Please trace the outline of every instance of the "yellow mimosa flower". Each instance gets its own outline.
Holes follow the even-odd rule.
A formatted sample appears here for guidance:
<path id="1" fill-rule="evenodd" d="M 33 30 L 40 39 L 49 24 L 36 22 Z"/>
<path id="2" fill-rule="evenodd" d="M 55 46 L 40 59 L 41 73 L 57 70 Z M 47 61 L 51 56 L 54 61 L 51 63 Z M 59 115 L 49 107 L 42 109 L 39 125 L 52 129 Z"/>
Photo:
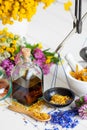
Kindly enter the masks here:
<path id="1" fill-rule="evenodd" d="M 13 44 L 12 47 L 14 50 L 14 52 L 17 48 L 15 44 Z"/>
<path id="2" fill-rule="evenodd" d="M 13 40 L 12 43 L 15 44 L 16 44 L 16 40 Z"/>
<path id="3" fill-rule="evenodd" d="M 71 6 L 72 6 L 72 2 L 69 0 L 67 1 L 69 2 L 64 3 L 64 9 L 67 11 L 69 11 Z"/>
<path id="4" fill-rule="evenodd" d="M 10 21 L 9 24 L 11 25 L 15 22 L 12 21 Z"/>
<path id="5" fill-rule="evenodd" d="M 42 43 L 39 43 L 38 46 L 39 49 L 42 49 L 43 48 Z"/>
<path id="6" fill-rule="evenodd" d="M 8 52 L 10 52 L 11 48 L 10 50 L 10 47 L 7 47 L 6 50 Z"/>
<path id="7" fill-rule="evenodd" d="M 41 2 L 43 2 L 45 4 L 43 8 L 45 9 L 46 8 L 52 4 L 52 3 L 56 1 L 54 0 L 41 0 Z"/>
<path id="8" fill-rule="evenodd" d="M 48 56 L 46 60 L 46 62 L 48 65 L 51 61 L 52 56 Z"/>
<path id="9" fill-rule="evenodd" d="M 44 63 L 48 64 L 52 61 L 50 59 L 46 59 L 46 62 Z"/>
<path id="10" fill-rule="evenodd" d="M 3 33 L 2 29 L 1 31 L 0 29 L 0 35 L 4 34 Z"/>
<path id="11" fill-rule="evenodd" d="M 6 46 L 2 46 L 2 49 L 6 49 Z"/>
<path id="12" fill-rule="evenodd" d="M 3 53 L 4 51 L 1 47 L 0 49 L 0 53 Z"/>
<path id="13" fill-rule="evenodd" d="M 9 31 L 8 30 L 8 28 L 6 27 L 2 30 L 5 32 Z"/>
<path id="14" fill-rule="evenodd" d="M 0 0 L 0 3 L 2 3 L 2 0 Z"/>
<path id="15" fill-rule="evenodd" d="M 1 39 L 2 42 L 5 42 L 6 40 L 3 36 Z"/>
<path id="16" fill-rule="evenodd" d="M 9 35 L 9 33 L 7 32 L 5 34 L 7 38 Z"/>
<path id="17" fill-rule="evenodd" d="M 13 24 L 14 21 L 11 19 L 19 20 L 17 21 L 22 21 L 24 18 L 28 20 L 29 22 L 34 14 L 35 16 L 36 10 L 37 12 L 37 7 L 41 2 L 44 3 L 44 7 L 42 8 L 45 8 L 49 6 L 50 5 L 52 5 L 50 4 L 56 1 L 54 0 L 7 0 L 9 1 L 5 0 L 0 0 L 0 5 L 1 3 L 0 8 L 0 19 L 2 20 L 2 24 Z M 23 17 L 20 17 L 20 13 L 22 16 Z"/>
<path id="18" fill-rule="evenodd" d="M 11 54 L 12 53 L 15 51 L 14 48 L 11 47 L 10 50 Z"/>
<path id="19" fill-rule="evenodd" d="M 11 60 L 15 60 L 14 59 L 13 55 L 12 57 L 10 57 Z"/>
<path id="20" fill-rule="evenodd" d="M 9 32 L 9 37 L 13 39 L 14 38 L 14 34 L 10 33 Z"/>

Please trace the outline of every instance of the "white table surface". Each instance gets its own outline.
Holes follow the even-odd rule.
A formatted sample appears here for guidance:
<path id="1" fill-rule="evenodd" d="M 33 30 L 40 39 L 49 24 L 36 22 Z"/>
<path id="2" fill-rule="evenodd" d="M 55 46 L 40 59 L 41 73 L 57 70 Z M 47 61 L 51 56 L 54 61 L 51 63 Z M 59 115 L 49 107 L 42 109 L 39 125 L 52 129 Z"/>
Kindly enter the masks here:
<path id="1" fill-rule="evenodd" d="M 7 103 L 10 103 L 10 99 L 8 98 L 5 100 L 0 102 L 0 126 L 1 130 L 29 130 L 27 129 L 31 130 L 29 129 L 34 130 L 55 130 L 54 128 L 58 128 L 57 130 L 71 130 L 71 128 L 65 129 L 67 128 L 63 128 L 59 125 L 58 124 L 54 125 L 49 122 L 48 123 L 40 122 L 35 120 L 30 117 L 26 116 L 27 115 L 17 113 L 9 110 L 7 108 L 9 104 Z M 76 127 L 73 128 L 73 130 L 87 130 L 87 120 L 82 120 L 79 116 L 75 116 L 77 117 L 74 117 L 74 119 L 78 120 L 79 123 L 78 123 Z M 49 76 L 45 77 L 45 89 L 46 89 L 51 86 L 50 85 L 52 79 L 52 75 L 50 73 Z M 56 86 L 59 87 L 67 87 L 67 83 L 64 82 L 58 78 L 57 81 L 57 82 Z M 69 110 L 71 107 L 72 106 L 73 108 L 74 104 L 74 100 L 73 103 L 70 105 L 66 107 L 62 108 L 56 108 L 57 112 L 59 110 L 64 110 L 62 111 Z M 45 108 L 41 110 L 44 112 L 50 112 L 55 110 L 55 108 L 50 108 L 52 107 L 45 106 Z"/>
<path id="2" fill-rule="evenodd" d="M 4 27 L 8 27 L 10 31 L 21 35 L 26 37 L 30 43 L 41 42 L 42 42 L 44 48 L 51 48 L 51 50 L 55 50 L 56 48 L 70 31 L 72 28 L 73 20 L 69 12 L 64 11 L 63 5 L 60 3 L 57 2 L 53 4 L 50 7 L 45 10 L 42 9 L 42 5 L 41 4 L 38 8 L 37 14 L 33 17 L 31 22 L 30 23 L 26 22 L 26 20 L 20 23 L 16 21 L 14 25 L 8 25 L 2 26 L 4 25 L 0 24 L 0 29 L 2 29 Z M 50 128 L 50 130 L 54 130 L 53 129 L 52 125 L 45 125 L 45 123 L 37 122 L 29 117 L 28 117 L 24 115 L 13 112 L 8 110 L 6 107 L 8 104 L 5 103 L 7 102 L 0 102 L 0 130 L 41 130 L 45 130 L 45 128 Z M 61 56 L 64 58 L 65 54 L 69 52 L 73 53 L 73 56 L 74 54 L 76 60 L 82 60 L 79 54 L 80 49 L 84 46 L 84 43 L 87 38 L 87 18 L 84 22 L 83 26 L 83 30 L 81 34 L 76 34 L 78 33 L 73 34 L 68 40 L 66 45 L 64 47 L 61 52 Z M 63 71 L 61 68 L 61 66 L 59 66 L 58 76 L 56 86 L 60 86 L 67 87 L 67 85 Z M 87 120 L 81 120 L 78 116 L 77 119 L 79 120 L 79 124 L 72 130 L 87 130 Z M 52 79 L 53 69 L 52 67 L 51 73 L 47 76 L 45 76 L 45 79 L 44 84 L 45 90 L 49 88 L 50 86 L 51 81 Z M 87 0 L 82 0 L 83 2 L 82 16 L 87 10 Z M 62 128 L 59 126 L 58 125 L 59 130 L 64 130 L 64 128 Z M 66 107 L 62 110 L 69 109 L 70 106 Z M 66 68 L 66 63 L 67 62 L 64 62 L 65 64 L 64 64 Z M 51 109 L 47 109 L 48 112 Z M 71 7 L 74 12 L 73 8 L 75 7 Z M 87 41 L 85 45 L 87 46 Z M 72 0 L 73 2 L 74 4 L 74 0 Z M 64 2 L 65 0 L 61 1 Z"/>

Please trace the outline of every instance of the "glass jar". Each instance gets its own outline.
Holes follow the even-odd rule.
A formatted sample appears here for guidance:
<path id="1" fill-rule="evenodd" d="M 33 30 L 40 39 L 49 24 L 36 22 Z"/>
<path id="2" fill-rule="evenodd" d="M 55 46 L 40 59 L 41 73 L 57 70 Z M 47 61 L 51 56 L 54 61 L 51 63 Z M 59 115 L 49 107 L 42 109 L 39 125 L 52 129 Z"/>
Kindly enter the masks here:
<path id="1" fill-rule="evenodd" d="M 0 101 L 5 100 L 8 96 L 9 98 L 12 92 L 12 85 L 11 78 L 8 78 L 5 72 L 1 67 L 0 70 Z"/>
<path id="2" fill-rule="evenodd" d="M 36 65 L 32 62 L 25 62 L 17 64 L 13 70 L 11 75 L 12 79 L 12 98 L 19 102 L 20 103 L 24 105 L 28 105 L 28 106 L 37 101 L 38 99 L 38 98 L 42 97 L 43 91 L 43 75 L 42 71 L 39 66 Z"/>

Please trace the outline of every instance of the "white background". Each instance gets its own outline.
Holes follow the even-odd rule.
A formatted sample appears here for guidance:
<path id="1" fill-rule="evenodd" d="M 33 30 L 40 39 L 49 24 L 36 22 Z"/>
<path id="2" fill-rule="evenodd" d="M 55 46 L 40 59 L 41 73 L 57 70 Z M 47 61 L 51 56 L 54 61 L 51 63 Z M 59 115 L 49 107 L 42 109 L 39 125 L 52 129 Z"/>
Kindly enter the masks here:
<path id="1" fill-rule="evenodd" d="M 27 38 L 30 43 L 40 42 L 42 43 L 44 48 L 50 48 L 54 51 L 57 47 L 63 40 L 73 27 L 73 20 L 71 15 L 70 12 L 65 11 L 63 6 L 64 5 L 60 3 L 66 1 L 64 0 L 60 0 L 60 2 L 57 1 L 45 10 L 42 9 L 42 4 L 38 7 L 36 15 L 34 15 L 32 19 L 29 23 L 25 20 L 22 22 L 15 22 L 14 25 L 9 25 L 3 26 L 0 21 L 0 29 L 2 29 L 4 27 L 8 27 L 9 31 L 16 33 Z M 18 114 L 14 114 L 14 113 L 9 111 L 2 107 L 0 107 L 0 129 L 3 130 L 8 130 L 6 129 L 13 130 L 29 130 L 27 129 L 35 130 L 33 129 L 37 130 L 38 129 L 34 127 L 33 128 L 32 122 L 30 125 L 26 125 L 26 127 L 23 123 L 22 116 Z M 84 22 L 82 27 L 83 29 L 81 34 L 74 33 L 66 42 L 65 46 L 64 47 L 60 52 L 62 57 L 63 57 L 69 52 L 71 52 L 74 56 L 77 61 L 80 60 L 82 60 L 80 56 L 79 57 L 79 52 L 83 45 L 85 40 L 87 37 L 87 17 Z M 64 77 L 63 71 L 62 73 L 61 67 L 59 67 L 57 83 L 57 86 L 63 85 L 62 86 L 66 87 L 66 81 L 64 81 L 65 77 L 63 78 L 61 75 L 63 74 Z M 54 71 L 51 71 L 51 73 L 47 76 L 45 78 L 45 89 L 46 89 L 51 86 L 50 85 L 52 77 L 52 73 Z M 82 121 L 81 119 L 80 125 L 77 127 L 73 129 L 76 130 L 83 130 L 81 129 L 87 130 L 87 121 Z M 87 0 L 82 0 L 82 17 L 86 11 L 87 13 Z M 40 126 L 42 125 L 38 130 L 44 130 L 44 128 L 43 126 L 40 122 Z M 74 0 L 71 1 L 73 1 L 72 12 L 74 15 Z M 87 41 L 86 44 L 87 46 Z M 61 128 L 59 129 L 61 130 Z"/>

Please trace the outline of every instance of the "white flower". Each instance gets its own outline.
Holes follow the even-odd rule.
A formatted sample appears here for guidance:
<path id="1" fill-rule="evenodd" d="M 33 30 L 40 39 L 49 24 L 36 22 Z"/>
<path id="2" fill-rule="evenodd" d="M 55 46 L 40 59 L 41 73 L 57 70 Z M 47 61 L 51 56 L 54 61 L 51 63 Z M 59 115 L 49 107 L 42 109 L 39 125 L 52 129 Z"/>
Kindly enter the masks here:
<path id="1" fill-rule="evenodd" d="M 0 63 L 4 60 L 10 57 L 11 56 L 10 53 L 9 54 L 6 50 L 3 54 L 0 54 Z"/>
<path id="2" fill-rule="evenodd" d="M 17 41 L 17 46 L 21 46 L 25 47 L 25 42 L 24 38 L 19 37 Z"/>
<path id="3" fill-rule="evenodd" d="M 10 47 L 10 43 L 9 45 L 6 41 L 4 42 L 0 42 L 0 46 L 5 46 Z"/>
<path id="4" fill-rule="evenodd" d="M 5 58 L 5 59 L 10 57 L 11 56 L 9 52 L 5 51 L 3 54 Z"/>
<path id="5" fill-rule="evenodd" d="M 55 57 L 56 57 L 57 59 L 58 55 L 56 52 L 54 56 Z"/>

